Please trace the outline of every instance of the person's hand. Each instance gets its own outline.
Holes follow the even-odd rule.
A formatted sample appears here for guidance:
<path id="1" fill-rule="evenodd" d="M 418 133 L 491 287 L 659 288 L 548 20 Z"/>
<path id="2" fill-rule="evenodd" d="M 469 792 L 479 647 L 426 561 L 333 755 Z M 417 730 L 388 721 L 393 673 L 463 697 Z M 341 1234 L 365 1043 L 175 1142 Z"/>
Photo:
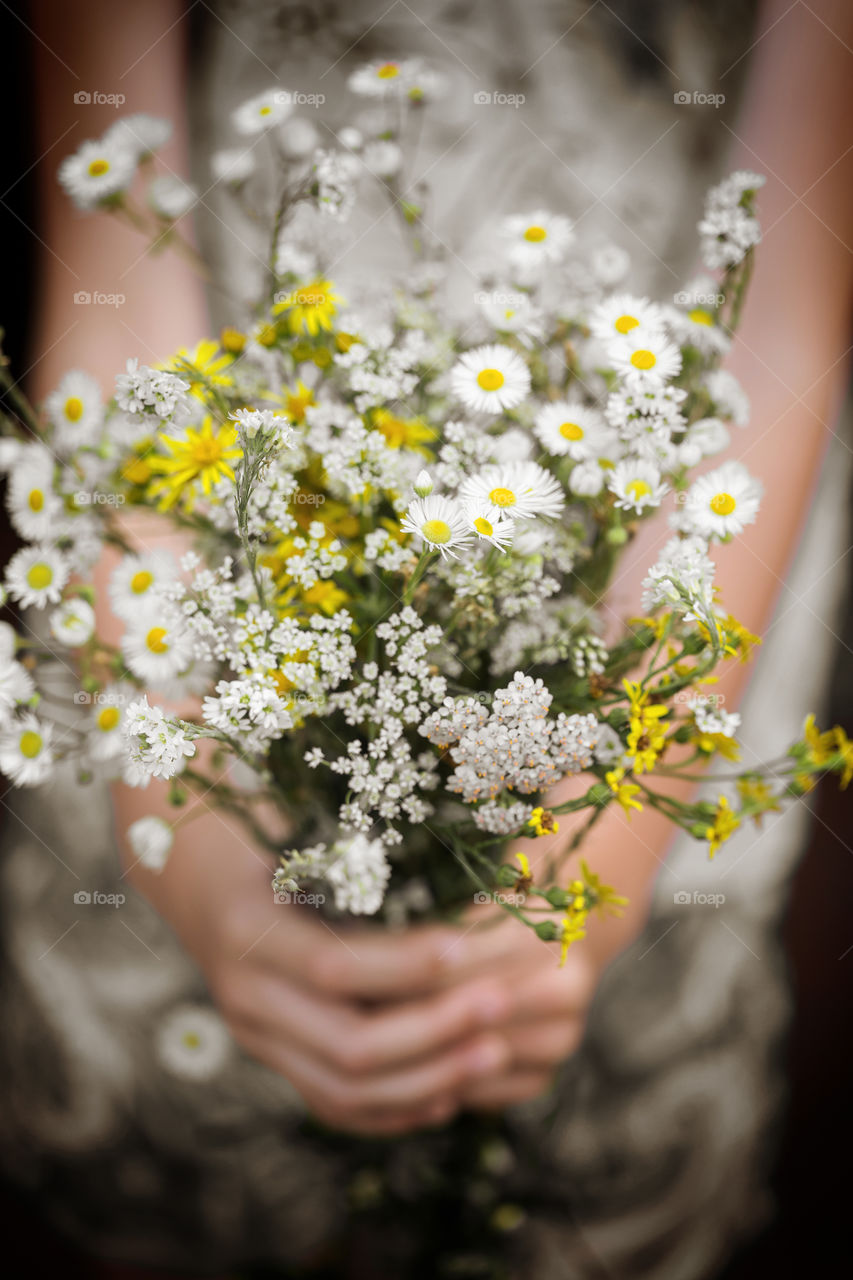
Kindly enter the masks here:
<path id="1" fill-rule="evenodd" d="M 371 1134 L 400 1133 L 447 1120 L 473 1083 L 501 1073 L 509 1062 L 509 1042 L 490 1028 L 505 1021 L 511 1001 L 500 980 L 484 968 L 461 983 L 447 983 L 443 977 L 459 934 L 440 926 L 418 927 L 397 935 L 377 928 L 347 926 L 335 931 L 306 908 L 274 903 L 267 870 L 236 885 L 224 879 L 210 882 L 185 910 L 170 912 L 175 929 L 202 968 L 213 997 L 237 1042 L 251 1055 L 289 1079 L 319 1119 L 336 1128 Z"/>

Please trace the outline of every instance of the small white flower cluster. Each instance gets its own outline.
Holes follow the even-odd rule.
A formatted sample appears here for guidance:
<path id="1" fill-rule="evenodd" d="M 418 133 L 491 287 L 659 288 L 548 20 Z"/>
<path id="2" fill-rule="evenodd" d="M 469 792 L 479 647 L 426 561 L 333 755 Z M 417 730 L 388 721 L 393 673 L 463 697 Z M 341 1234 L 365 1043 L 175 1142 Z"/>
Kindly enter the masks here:
<path id="1" fill-rule="evenodd" d="M 256 673 L 252 676 L 233 680 L 220 680 L 215 687 L 215 696 L 204 697 L 202 715 L 206 724 L 239 744 L 240 751 L 261 755 L 285 732 L 293 727 L 294 721 L 286 702 L 280 695 L 275 681 L 266 674 Z"/>
<path id="2" fill-rule="evenodd" d="M 747 207 L 755 193 L 765 182 L 764 176 L 748 171 L 738 171 L 730 175 L 709 191 L 705 202 L 704 215 L 698 227 L 701 238 L 701 250 L 704 263 L 711 270 L 728 269 L 740 263 L 748 251 L 759 243 L 761 238 L 760 226 L 756 217 Z"/>
<path id="3" fill-rule="evenodd" d="M 340 222 L 346 221 L 351 213 L 356 197 L 352 161 L 351 157 L 340 153 L 321 149 L 316 152 L 314 158 L 314 167 L 317 184 L 317 204 L 321 213 Z"/>
<path id="4" fill-rule="evenodd" d="M 125 373 L 116 376 L 116 401 L 120 408 L 131 414 L 139 416 L 150 414 L 164 422 L 173 421 L 190 410 L 186 397 L 191 385 L 176 374 L 166 371 L 153 369 L 145 365 L 139 366 L 138 359 L 128 359 Z"/>
<path id="5" fill-rule="evenodd" d="M 165 715 L 161 708 L 149 704 L 146 695 L 132 702 L 127 709 L 124 721 L 124 732 L 128 747 L 131 762 L 139 767 L 140 772 L 151 777 L 169 779 L 183 771 L 187 760 L 196 754 L 195 742 L 188 738 L 184 726 L 176 720 Z"/>
<path id="6" fill-rule="evenodd" d="M 673 610 L 689 619 L 705 619 L 713 605 L 713 579 L 716 565 L 706 555 L 707 543 L 699 537 L 690 536 L 683 538 L 672 538 L 667 542 L 643 583 L 642 607 L 648 613 L 662 606 Z"/>
<path id="7" fill-rule="evenodd" d="M 493 800 L 505 790 L 528 794 L 545 789 L 566 775 L 579 772 L 590 765 L 598 733 L 598 722 L 594 715 L 567 715 L 561 712 L 554 720 L 547 716 L 553 697 L 541 681 L 516 672 L 510 685 L 495 692 L 491 712 L 467 698 L 462 709 L 462 719 L 456 723 L 446 713 L 437 713 L 425 721 L 419 730 L 425 736 L 446 746 L 446 735 L 452 732 L 457 741 L 450 748 L 450 756 L 457 763 L 447 788 L 461 794 L 466 802 L 473 803 L 482 799 Z M 462 728 L 469 715 L 476 716 L 476 723 Z"/>

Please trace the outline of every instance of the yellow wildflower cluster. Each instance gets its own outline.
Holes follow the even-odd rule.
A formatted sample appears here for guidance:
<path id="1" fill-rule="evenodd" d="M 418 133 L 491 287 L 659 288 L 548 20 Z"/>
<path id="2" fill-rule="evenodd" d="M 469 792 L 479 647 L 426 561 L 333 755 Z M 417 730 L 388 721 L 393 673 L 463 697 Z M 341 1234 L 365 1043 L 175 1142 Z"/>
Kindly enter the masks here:
<path id="1" fill-rule="evenodd" d="M 549 811 L 538 805 L 533 811 L 528 821 L 530 827 L 534 835 L 538 837 L 557 833 L 559 829 L 559 823 L 550 810 Z"/>
<path id="2" fill-rule="evenodd" d="M 639 684 L 625 679 L 623 684 L 630 701 L 630 731 L 627 742 L 626 754 L 633 759 L 633 770 L 638 774 L 652 770 L 666 742 L 666 728 L 660 721 L 670 712 L 665 704 L 649 704 L 648 695 Z"/>

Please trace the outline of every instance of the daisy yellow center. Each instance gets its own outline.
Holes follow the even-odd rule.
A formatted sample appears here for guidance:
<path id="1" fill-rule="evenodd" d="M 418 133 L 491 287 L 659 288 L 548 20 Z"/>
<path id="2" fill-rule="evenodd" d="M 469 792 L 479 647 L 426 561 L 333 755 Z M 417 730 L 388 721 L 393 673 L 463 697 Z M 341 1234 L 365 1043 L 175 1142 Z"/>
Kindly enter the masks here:
<path id="1" fill-rule="evenodd" d="M 19 740 L 19 748 L 21 755 L 28 759 L 32 759 L 38 756 L 42 749 L 43 741 L 41 735 L 34 731 L 28 730 L 23 733 Z"/>
<path id="2" fill-rule="evenodd" d="M 630 358 L 630 362 L 636 369 L 645 371 L 653 368 L 657 362 L 657 358 L 653 352 L 647 349 L 639 349 L 632 353 Z"/>
<path id="3" fill-rule="evenodd" d="M 616 319 L 614 326 L 617 332 L 624 335 L 639 325 L 639 321 L 637 317 L 629 314 L 623 314 Z"/>
<path id="4" fill-rule="evenodd" d="M 44 506 L 44 495 L 42 491 L 38 489 L 32 489 L 28 496 L 28 505 L 31 511 L 38 512 L 42 510 Z"/>
<path id="5" fill-rule="evenodd" d="M 29 586 L 35 590 L 42 590 L 48 587 L 53 581 L 53 571 L 49 564 L 43 563 L 35 563 L 27 572 L 26 579 Z"/>
<path id="6" fill-rule="evenodd" d="M 477 382 L 481 389 L 488 392 L 496 391 L 504 385 L 505 379 L 503 374 L 500 370 L 493 368 L 487 368 L 480 371 L 477 376 Z"/>
<path id="7" fill-rule="evenodd" d="M 584 430 L 579 424 L 572 422 L 563 422 L 559 428 L 559 432 L 562 437 L 570 441 L 578 441 L 584 438 Z"/>
<path id="8" fill-rule="evenodd" d="M 110 706 L 103 709 L 98 713 L 97 720 L 97 727 L 104 732 L 108 732 L 114 729 L 118 725 L 120 718 L 120 712 L 118 708 Z"/>
<path id="9" fill-rule="evenodd" d="M 271 107 L 268 105 L 263 105 L 259 110 L 259 114 L 262 116 L 266 116 L 271 114 Z"/>
<path id="10" fill-rule="evenodd" d="M 88 170 L 89 176 L 96 178 L 102 176 L 108 172 L 110 167 L 108 160 L 102 158 L 98 158 L 91 161 L 88 166 Z"/>
<path id="11" fill-rule="evenodd" d="M 195 1050 L 201 1047 L 201 1040 L 197 1032 L 185 1031 L 182 1037 L 182 1041 L 185 1047 L 189 1049 Z"/>
<path id="12" fill-rule="evenodd" d="M 688 317 L 692 322 L 708 326 L 712 325 L 713 319 L 710 313 L 706 310 L 702 308 L 694 308 L 688 312 Z"/>
<path id="13" fill-rule="evenodd" d="M 141 570 L 133 575 L 130 584 L 131 591 L 135 594 L 139 595 L 144 593 L 149 589 L 153 582 L 153 574 L 147 570 Z"/>
<path id="14" fill-rule="evenodd" d="M 477 532 L 482 535 L 488 537 L 492 536 L 494 531 L 491 523 L 483 517 L 479 517 L 474 520 L 474 526 Z"/>
<path id="15" fill-rule="evenodd" d="M 427 541 L 436 544 L 446 544 L 452 539 L 452 531 L 448 523 L 439 519 L 433 519 L 427 521 L 422 525 L 421 530 L 424 537 Z"/>
<path id="16" fill-rule="evenodd" d="M 390 62 L 382 65 L 378 68 L 376 74 L 378 79 L 391 79 L 396 78 L 399 74 L 399 67 L 397 63 Z"/>
<path id="17" fill-rule="evenodd" d="M 507 488 L 497 487 L 490 492 L 489 497 L 489 501 L 494 505 L 500 508 L 505 508 L 513 506 L 517 501 L 515 493 L 511 490 Z"/>
<path id="18" fill-rule="evenodd" d="M 547 237 L 547 232 L 544 227 L 537 225 L 531 225 L 524 231 L 524 237 L 528 242 L 537 243 L 544 241 Z"/>
<path id="19" fill-rule="evenodd" d="M 160 627 L 155 627 L 150 629 L 146 636 L 146 646 L 152 653 L 161 654 L 168 652 L 169 646 L 167 640 L 167 629 Z"/>
<path id="20" fill-rule="evenodd" d="M 651 487 L 647 482 L 641 479 L 635 479 L 626 484 L 626 492 L 636 499 L 649 495 L 651 492 Z"/>
<path id="21" fill-rule="evenodd" d="M 731 514 L 735 509 L 737 504 L 735 498 L 731 495 L 725 492 L 720 492 L 712 497 L 710 501 L 710 506 L 715 515 L 724 516 Z"/>
<path id="22" fill-rule="evenodd" d="M 83 411 L 83 402 L 77 397 L 69 397 L 66 402 L 64 409 L 66 418 L 71 421 L 76 422 L 81 418 Z"/>

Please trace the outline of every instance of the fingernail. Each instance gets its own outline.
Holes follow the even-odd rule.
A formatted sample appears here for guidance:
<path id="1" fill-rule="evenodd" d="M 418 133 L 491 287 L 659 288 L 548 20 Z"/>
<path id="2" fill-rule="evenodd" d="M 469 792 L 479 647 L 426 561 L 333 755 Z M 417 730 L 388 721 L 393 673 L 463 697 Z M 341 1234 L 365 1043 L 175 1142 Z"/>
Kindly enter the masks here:
<path id="1" fill-rule="evenodd" d="M 496 1039 L 492 1039 L 481 1042 L 468 1054 L 468 1063 L 470 1071 L 476 1075 L 487 1074 L 496 1070 L 503 1062 L 505 1054 L 502 1042 Z"/>

